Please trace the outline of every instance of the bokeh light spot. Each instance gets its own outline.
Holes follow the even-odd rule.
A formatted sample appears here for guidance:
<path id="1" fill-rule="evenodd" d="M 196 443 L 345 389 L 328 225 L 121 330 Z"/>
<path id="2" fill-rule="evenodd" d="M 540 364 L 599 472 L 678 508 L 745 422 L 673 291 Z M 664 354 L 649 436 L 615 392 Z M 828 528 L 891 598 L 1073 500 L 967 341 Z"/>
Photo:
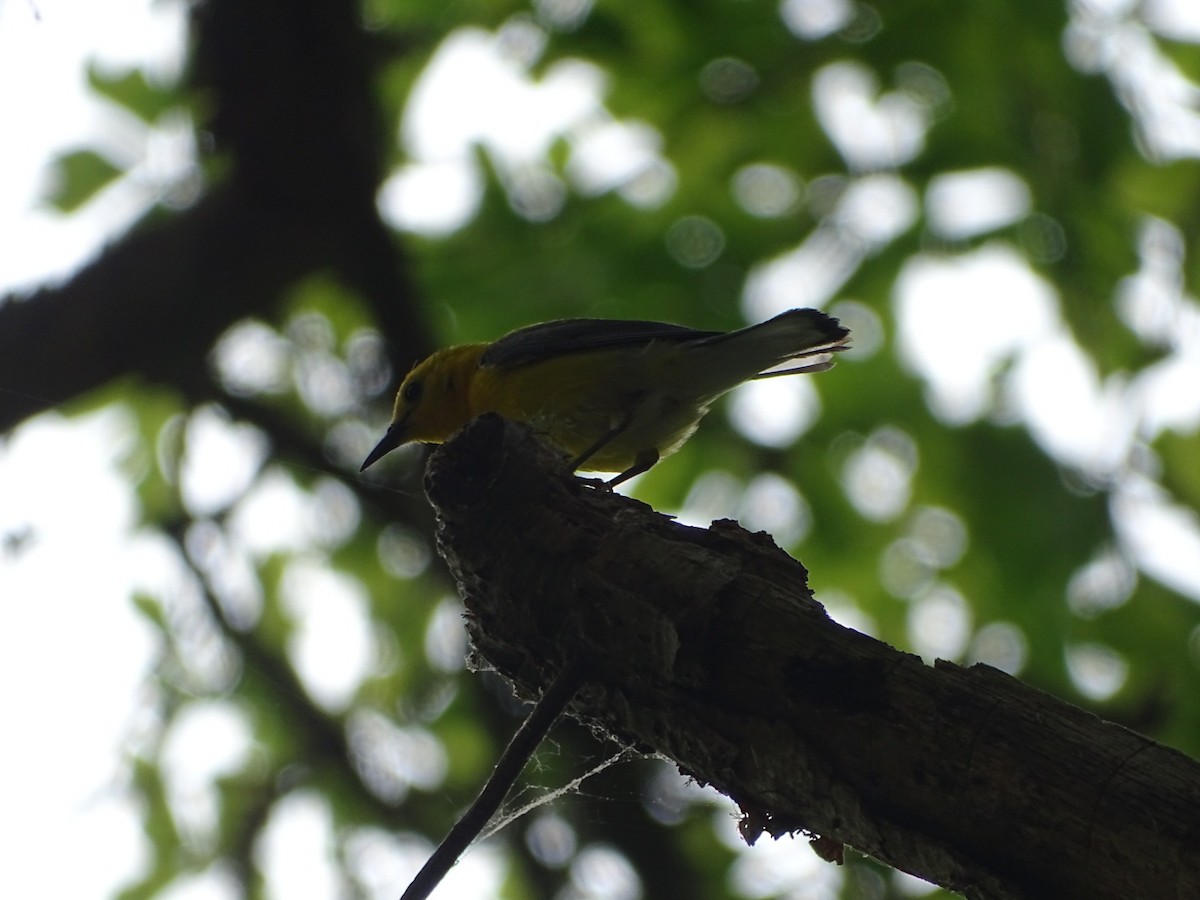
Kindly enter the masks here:
<path id="1" fill-rule="evenodd" d="M 730 57 L 725 57 L 711 61 L 705 65 L 700 74 L 700 85 L 705 95 L 715 102 L 722 104 L 733 104 L 746 99 L 758 86 L 759 78 L 753 67 L 742 60 Z"/>
<path id="2" fill-rule="evenodd" d="M 968 656 L 968 663 L 980 662 L 992 666 L 1010 675 L 1017 676 L 1023 669 L 1029 656 L 1029 645 L 1024 633 L 1017 625 L 1009 622 L 997 621 L 981 627 L 972 640 Z"/>
<path id="3" fill-rule="evenodd" d="M 246 320 L 231 326 L 219 339 L 212 352 L 213 364 L 222 383 L 233 395 L 242 396 L 262 393 L 279 394 L 286 390 L 289 384 L 288 369 L 290 349 L 288 343 L 273 329 L 257 320 Z"/>
<path id="4" fill-rule="evenodd" d="M 926 206 L 930 227 L 946 239 L 961 240 L 980 235 L 1018 221 L 1026 216 L 1032 204 L 1031 192 L 1024 180 L 1009 170 L 995 167 L 940 174 L 931 179 L 926 194 Z"/>
<path id="5" fill-rule="evenodd" d="M 751 214 L 763 218 L 776 218 L 787 214 L 797 209 L 802 196 L 803 184 L 798 175 L 785 167 L 764 163 L 756 163 L 741 168 L 734 174 L 732 187 L 734 196 L 741 207 Z"/>
<path id="6" fill-rule="evenodd" d="M 740 507 L 738 517 L 744 527 L 752 531 L 764 531 L 771 534 L 777 544 L 786 547 L 802 541 L 812 525 L 812 515 L 809 505 L 789 480 L 773 473 L 763 473 L 753 478 L 747 486 Z"/>
<path id="7" fill-rule="evenodd" d="M 771 447 L 786 447 L 792 445 L 820 416 L 821 407 L 819 397 L 811 382 L 802 377 L 777 377 L 748 382 L 735 389 L 730 395 L 728 410 L 730 421 L 738 432 L 759 445 Z"/>
<path id="8" fill-rule="evenodd" d="M 1081 643 L 1066 648 L 1065 653 L 1068 672 L 1075 686 L 1083 696 L 1096 701 L 1108 700 L 1122 688 L 1128 676 L 1129 666 L 1126 660 L 1110 646 L 1094 643 Z"/>
<path id="9" fill-rule="evenodd" d="M 545 812 L 536 816 L 525 831 L 525 842 L 531 853 L 539 862 L 551 869 L 561 869 L 570 862 L 575 853 L 577 845 L 577 838 L 575 830 L 563 817 L 553 812 Z"/>
<path id="10" fill-rule="evenodd" d="M 780 15 L 785 25 L 794 35 L 805 40 L 814 41 L 827 36 L 848 25 L 854 17 L 854 3 L 849 0 L 783 0 L 780 6 Z"/>
<path id="11" fill-rule="evenodd" d="M 1128 558 L 1112 546 L 1100 552 L 1072 575 L 1067 587 L 1067 604 L 1073 613 L 1087 619 L 1094 618 L 1125 603 L 1131 596 L 1137 584 L 1136 571 Z"/>
<path id="12" fill-rule="evenodd" d="M 590 844 L 581 850 L 570 865 L 570 876 L 572 884 L 580 893 L 580 900 L 638 900 L 642 895 L 641 881 L 636 871 L 625 856 L 612 847 L 599 844 Z"/>
<path id="13" fill-rule="evenodd" d="M 936 586 L 912 602 L 909 608 L 908 623 L 908 636 L 912 647 L 924 658 L 958 660 L 964 655 L 971 633 L 971 607 L 957 590 L 943 583 Z"/>
<path id="14" fill-rule="evenodd" d="M 891 520 L 900 515 L 907 506 L 911 495 L 911 481 L 917 467 L 917 445 L 909 435 L 895 427 L 886 426 L 877 430 L 846 458 L 842 470 L 842 484 L 848 498 L 860 514 L 868 520 L 879 522 Z"/>
<path id="15" fill-rule="evenodd" d="M 375 795 L 386 802 L 394 804 L 401 802 L 412 786 L 426 791 L 435 789 L 444 781 L 448 767 L 447 753 L 441 742 L 423 727 L 402 727 L 378 711 L 359 707 L 350 714 L 346 727 L 352 762 L 363 781 Z"/>
<path id="16" fill-rule="evenodd" d="M 681 265 L 687 268 L 697 269 L 706 267 L 716 261 L 725 247 L 725 236 L 720 227 L 713 221 L 703 216 L 691 215 L 679 219 L 671 225 L 666 234 L 666 246 L 669 254 Z"/>
<path id="17" fill-rule="evenodd" d="M 391 575 L 400 579 L 410 579 L 418 577 L 426 571 L 432 559 L 432 552 L 426 540 L 414 530 L 396 523 L 391 523 L 380 532 L 377 544 L 377 553 L 382 567 Z"/>

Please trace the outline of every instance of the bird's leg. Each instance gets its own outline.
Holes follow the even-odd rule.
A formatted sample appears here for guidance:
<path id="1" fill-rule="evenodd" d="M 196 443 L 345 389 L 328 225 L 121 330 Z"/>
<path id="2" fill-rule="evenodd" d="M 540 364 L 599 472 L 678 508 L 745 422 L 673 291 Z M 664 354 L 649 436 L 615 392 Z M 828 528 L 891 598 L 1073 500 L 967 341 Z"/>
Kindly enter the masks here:
<path id="1" fill-rule="evenodd" d="M 606 482 L 606 486 L 611 490 L 623 482 L 650 469 L 660 460 L 660 454 L 656 448 L 650 447 L 637 452 L 633 465 L 613 478 Z"/>
<path id="2" fill-rule="evenodd" d="M 632 415 L 627 413 L 618 420 L 596 441 L 574 459 L 571 463 L 571 471 L 576 471 L 588 460 L 624 431 L 632 421 Z"/>
<path id="3" fill-rule="evenodd" d="M 651 447 L 639 451 L 636 455 L 633 465 L 613 478 L 601 483 L 609 490 L 629 479 L 648 470 L 660 460 L 660 454 L 656 448 Z M 632 413 L 627 413 L 597 440 L 571 462 L 572 471 L 578 470 L 584 463 L 627 429 L 633 418 Z"/>

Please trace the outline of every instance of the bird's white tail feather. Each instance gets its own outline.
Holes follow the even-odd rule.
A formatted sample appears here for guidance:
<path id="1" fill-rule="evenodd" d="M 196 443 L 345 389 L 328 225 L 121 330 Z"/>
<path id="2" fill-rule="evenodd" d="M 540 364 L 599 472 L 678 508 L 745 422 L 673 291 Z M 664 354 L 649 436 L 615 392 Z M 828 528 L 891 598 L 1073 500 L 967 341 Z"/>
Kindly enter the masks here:
<path id="1" fill-rule="evenodd" d="M 781 314 L 765 322 L 705 340 L 697 344 L 723 380 L 727 378 L 735 383 L 753 378 L 822 371 L 832 367 L 832 354 L 846 346 L 849 333 L 836 319 L 814 309 L 794 309 Z M 806 361 L 800 365 L 790 364 L 801 359 Z"/>

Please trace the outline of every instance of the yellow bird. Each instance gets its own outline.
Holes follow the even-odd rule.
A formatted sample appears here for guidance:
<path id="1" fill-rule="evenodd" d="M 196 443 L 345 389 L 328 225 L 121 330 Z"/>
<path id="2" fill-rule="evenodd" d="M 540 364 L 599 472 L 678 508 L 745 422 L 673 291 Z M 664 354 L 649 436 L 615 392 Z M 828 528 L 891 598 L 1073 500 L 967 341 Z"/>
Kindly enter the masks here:
<path id="1" fill-rule="evenodd" d="M 397 393 L 391 426 L 361 466 L 364 470 L 390 451 L 408 442 L 441 443 L 479 414 L 490 412 L 527 424 L 571 457 L 574 469 L 620 473 L 608 483 L 612 487 L 646 470 L 677 449 L 690 437 L 713 401 L 747 380 L 829 369 L 833 353 L 846 348 L 850 332 L 835 319 L 815 309 L 792 309 L 762 323 L 731 332 L 700 331 L 673 324 L 640 321 L 568 319 L 527 326 L 490 343 L 473 343 L 440 350 L 413 367 Z"/>

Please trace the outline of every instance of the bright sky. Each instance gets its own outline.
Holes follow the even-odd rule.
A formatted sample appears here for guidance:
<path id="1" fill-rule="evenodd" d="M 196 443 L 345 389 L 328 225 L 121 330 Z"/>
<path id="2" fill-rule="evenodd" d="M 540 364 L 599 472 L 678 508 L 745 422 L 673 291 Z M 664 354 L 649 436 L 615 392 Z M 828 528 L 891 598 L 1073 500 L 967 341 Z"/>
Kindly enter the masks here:
<path id="1" fill-rule="evenodd" d="M 0 871 L 0 896 L 26 895 L 105 896 L 138 872 L 147 858 L 138 815 L 123 795 L 124 759 L 155 735 L 147 673 L 155 659 L 156 638 L 128 600 L 134 586 L 188 600 L 189 579 L 164 543 L 135 533 L 136 505 L 122 467 L 130 446 L 128 423 L 112 410 L 68 423 L 51 413 L 26 423 L 0 449 L 0 536 L 25 538 L 0 554 L 0 698 L 20 728 L 0 770 L 2 844 L 11 851 Z M 1182 291 L 1185 243 L 1171 224 L 1147 219 L 1139 235 L 1140 265 L 1113 300 L 1135 334 L 1168 349 L 1161 362 L 1138 374 L 1101 377 L 1064 329 L 1053 287 L 1032 272 L 1017 249 L 997 240 L 956 258 L 913 258 L 896 284 L 897 350 L 925 385 L 930 405 L 951 425 L 1002 414 L 1024 420 L 1051 455 L 1099 480 L 1118 479 L 1112 502 L 1123 541 L 1143 571 L 1200 600 L 1200 533 L 1194 512 L 1175 505 L 1149 473 L 1129 465 L 1135 443 L 1168 428 L 1194 430 L 1200 419 L 1200 307 Z M 0 293 L 66 276 L 139 215 L 162 185 L 186 173 L 191 151 L 183 121 L 149 128 L 87 92 L 83 61 L 119 68 L 136 64 L 166 79 L 179 69 L 185 34 L 183 3 L 142 0 L 9 0 L 0 6 L 0 114 L 6 130 L 0 180 Z M 494 35 L 470 28 L 446 39 L 421 81 L 400 135 L 412 158 L 383 187 L 380 208 L 397 227 L 433 234 L 454 230 L 477 208 L 480 177 L 470 143 L 484 142 L 500 162 L 516 209 L 534 220 L 554 216 L 567 189 L 593 194 L 614 190 L 635 206 L 657 206 L 672 194 L 676 177 L 653 126 L 616 119 L 603 105 L 605 74 L 585 62 L 559 63 L 534 82 L 525 74 L 546 36 L 532 19 L 521 19 Z M 948 240 L 983 236 L 1014 221 L 1033 221 L 1038 252 L 1055 253 L 1054 225 L 1029 216 L 1033 199 L 1018 175 L 989 165 L 940 177 L 923 195 L 889 169 L 919 154 L 942 86 L 925 70 L 925 93 L 883 92 L 871 73 L 852 61 L 827 66 L 814 86 L 817 113 L 849 167 L 877 171 L 842 186 L 832 224 L 753 272 L 743 302 L 752 320 L 800 303 L 829 306 L 855 325 L 857 353 L 879 349 L 879 316 L 838 292 L 854 270 L 924 216 Z M 334 710 L 344 704 L 373 658 L 356 587 L 322 572 L 319 551 L 325 537 L 304 511 L 320 508 L 324 523 L 347 506 L 331 487 L 306 497 L 282 474 L 256 489 L 237 521 L 251 553 L 267 552 L 273 539 L 315 549 L 285 581 L 288 604 L 306 621 L 291 654 L 316 699 Z M 1144 32 L 1122 19 L 1132 3 L 1077 2 L 1066 48 L 1078 65 L 1102 72 L 1132 98 L 1147 146 L 1164 158 L 1200 155 L 1200 114 Z M 213 826 L 212 778 L 236 768 L 251 750 L 248 726 L 226 705 L 196 705 L 166 737 L 173 798 L 185 833 L 202 842 Z M 313 795 L 297 794 L 275 818 L 259 853 L 275 895 L 333 896 L 329 813 Z M 912 440 L 883 426 L 849 456 L 843 483 L 864 516 L 883 521 L 905 514 L 916 457 Z M 807 526 L 807 506 L 793 487 L 767 476 L 745 486 L 715 472 L 689 500 L 689 514 L 734 508 L 749 524 L 799 538 Z M 1020 647 L 1002 625 L 973 636 L 962 599 L 944 585 L 906 586 L 898 567 L 895 590 L 924 591 L 913 604 L 913 643 L 930 655 L 959 656 L 969 640 L 1019 661 Z M 819 414 L 819 394 L 803 379 L 778 379 L 737 393 L 729 410 L 740 430 L 768 446 L 791 444 Z M 53 152 L 99 146 L 132 172 L 79 212 L 64 218 L 39 205 Z M 191 423 L 208 459 L 184 472 L 190 504 L 199 509 L 238 487 L 237 460 L 253 459 L 258 448 L 214 415 Z M 837 874 L 787 845 L 761 841 L 734 877 L 754 890 L 777 891 Z M 378 896 L 391 897 L 428 850 L 366 831 L 355 837 L 353 854 Z M 763 163 L 739 171 L 729 189 L 755 215 L 782 215 L 797 201 L 800 178 L 782 165 Z M 684 266 L 707 266 L 725 247 L 719 224 L 686 216 L 667 235 L 667 250 Z M 797 34 L 814 36 L 835 27 L 847 6 L 838 0 L 786 0 L 780 13 Z M 928 509 L 913 517 L 949 566 L 965 546 L 965 528 L 950 512 Z M 1071 662 L 1081 684 L 1102 696 L 1120 686 L 1120 668 L 1100 648 L 1081 647 Z M 446 896 L 491 896 L 497 865 L 485 848 L 454 870 Z M 1107 585 L 1132 583 L 1122 562 L 1102 554 L 1079 575 L 1078 603 L 1098 602 Z M 1188 0 L 1162 0 L 1150 6 L 1160 31 L 1200 40 L 1200 7 Z M 415 731 L 387 736 L 422 764 L 402 777 L 402 785 L 438 777 L 439 751 Z M 201 871 L 171 893 L 172 900 L 228 897 L 229 873 Z M 587 848 L 578 865 L 581 890 L 603 871 L 618 879 L 603 848 Z M 560 136 L 571 147 L 566 184 L 541 162 L 545 149 Z M 219 655 L 198 661 L 195 678 L 219 680 L 225 672 Z M 742 72 L 720 60 L 711 84 L 734 85 Z M 261 520 L 282 521 L 295 530 L 264 537 Z M 997 396 L 993 373 L 1005 361 L 1013 365 Z"/>

